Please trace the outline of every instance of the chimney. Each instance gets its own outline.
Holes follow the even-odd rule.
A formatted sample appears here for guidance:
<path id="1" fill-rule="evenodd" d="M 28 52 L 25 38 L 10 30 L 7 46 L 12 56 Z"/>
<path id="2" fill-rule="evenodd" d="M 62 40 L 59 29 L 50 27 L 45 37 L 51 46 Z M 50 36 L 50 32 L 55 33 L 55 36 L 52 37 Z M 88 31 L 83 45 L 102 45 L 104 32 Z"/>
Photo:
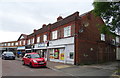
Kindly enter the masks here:
<path id="1" fill-rule="evenodd" d="M 46 25 L 47 24 L 43 24 L 42 28 L 44 28 Z"/>
<path id="2" fill-rule="evenodd" d="M 63 19 L 62 16 L 59 16 L 57 19 L 57 21 L 59 21 Z"/>
<path id="3" fill-rule="evenodd" d="M 38 30 L 35 29 L 32 31 L 36 32 Z"/>

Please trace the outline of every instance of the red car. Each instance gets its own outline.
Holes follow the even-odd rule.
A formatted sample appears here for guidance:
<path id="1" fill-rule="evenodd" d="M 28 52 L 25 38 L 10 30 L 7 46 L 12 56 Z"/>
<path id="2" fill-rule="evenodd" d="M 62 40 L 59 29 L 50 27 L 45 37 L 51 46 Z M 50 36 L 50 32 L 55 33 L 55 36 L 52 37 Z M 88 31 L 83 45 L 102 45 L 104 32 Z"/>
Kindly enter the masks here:
<path id="1" fill-rule="evenodd" d="M 31 67 L 41 67 L 42 66 L 46 67 L 46 62 L 44 58 L 40 58 L 42 57 L 37 53 L 33 53 L 35 52 L 31 53 L 26 53 L 22 59 L 23 65 L 29 65 Z"/>

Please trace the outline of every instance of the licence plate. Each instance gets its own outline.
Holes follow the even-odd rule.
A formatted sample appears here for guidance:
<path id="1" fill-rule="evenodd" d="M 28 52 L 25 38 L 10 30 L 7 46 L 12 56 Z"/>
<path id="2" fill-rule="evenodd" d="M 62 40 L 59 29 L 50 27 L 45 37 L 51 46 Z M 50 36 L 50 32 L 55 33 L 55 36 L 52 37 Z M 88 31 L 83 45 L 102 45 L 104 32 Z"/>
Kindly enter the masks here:
<path id="1" fill-rule="evenodd" d="M 44 62 L 40 62 L 40 64 L 44 64 Z"/>

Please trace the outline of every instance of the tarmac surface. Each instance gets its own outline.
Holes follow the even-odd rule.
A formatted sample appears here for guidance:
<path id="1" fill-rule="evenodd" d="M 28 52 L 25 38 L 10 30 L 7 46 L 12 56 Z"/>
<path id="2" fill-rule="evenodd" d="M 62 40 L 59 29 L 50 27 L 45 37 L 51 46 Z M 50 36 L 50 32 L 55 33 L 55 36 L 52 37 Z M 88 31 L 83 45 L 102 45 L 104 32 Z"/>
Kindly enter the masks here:
<path id="1" fill-rule="evenodd" d="M 20 58 L 16 58 L 16 60 L 2 60 L 2 76 L 60 76 L 64 77 L 62 76 L 78 77 L 94 77 L 99 78 L 99 77 L 103 78 L 105 77 L 110 78 L 114 73 L 117 69 L 118 63 L 116 62 L 111 62 L 102 64 L 86 65 L 78 66 L 67 64 L 53 62 L 47 61 L 47 68 L 29 68 L 28 66 L 24 66 L 23 67 L 22 62 Z M 118 76 L 115 76 L 115 78 L 118 78 Z"/>

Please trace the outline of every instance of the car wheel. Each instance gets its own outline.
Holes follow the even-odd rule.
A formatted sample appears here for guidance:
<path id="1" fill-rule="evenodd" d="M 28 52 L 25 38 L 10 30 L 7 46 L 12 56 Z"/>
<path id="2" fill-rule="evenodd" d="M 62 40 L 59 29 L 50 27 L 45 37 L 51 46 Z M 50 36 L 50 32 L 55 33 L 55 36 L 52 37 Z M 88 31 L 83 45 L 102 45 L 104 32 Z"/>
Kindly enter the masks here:
<path id="1" fill-rule="evenodd" d="M 5 59 L 7 58 L 3 57 L 4 60 L 7 60 Z"/>
<path id="2" fill-rule="evenodd" d="M 32 63 L 30 63 L 29 66 L 31 68 L 33 68 Z"/>

